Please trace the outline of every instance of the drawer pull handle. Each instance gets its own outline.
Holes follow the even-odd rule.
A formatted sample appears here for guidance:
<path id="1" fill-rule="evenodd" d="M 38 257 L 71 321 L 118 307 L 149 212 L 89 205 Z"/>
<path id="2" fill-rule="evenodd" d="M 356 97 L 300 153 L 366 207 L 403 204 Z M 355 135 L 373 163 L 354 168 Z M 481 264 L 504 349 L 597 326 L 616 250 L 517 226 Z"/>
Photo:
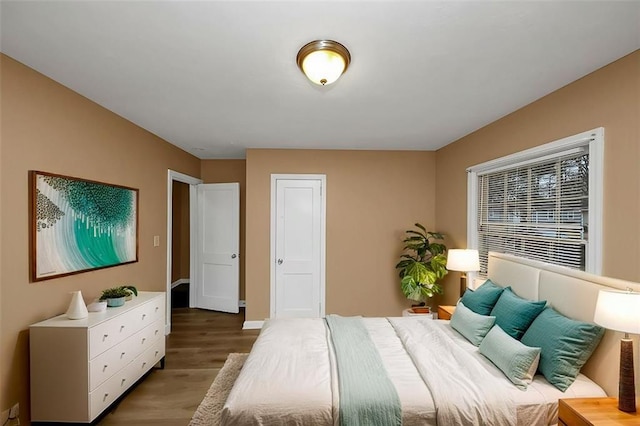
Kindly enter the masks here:
<path id="1" fill-rule="evenodd" d="M 103 402 L 106 401 L 106 400 L 109 395 L 108 393 L 105 393 L 103 398 Z"/>
<path id="2" fill-rule="evenodd" d="M 122 332 L 124 330 L 125 326 L 123 324 L 120 328 L 120 332 Z"/>
<path id="3" fill-rule="evenodd" d="M 144 320 L 146 316 L 146 314 L 142 314 L 142 320 Z"/>
<path id="4" fill-rule="evenodd" d="M 103 370 L 103 372 L 105 372 L 108 366 L 109 365 L 104 365 Z"/>
<path id="5" fill-rule="evenodd" d="M 125 352 L 122 352 L 121 355 L 121 359 L 125 356 Z"/>
<path id="6" fill-rule="evenodd" d="M 146 338 L 142 338 L 142 339 L 141 343 L 144 344 L 146 340 Z"/>
<path id="7" fill-rule="evenodd" d="M 157 335 L 159 331 L 159 330 L 156 329 L 154 334 Z"/>
<path id="8" fill-rule="evenodd" d="M 159 352 L 160 351 L 155 351 L 155 355 L 153 356 L 157 356 Z"/>
<path id="9" fill-rule="evenodd" d="M 142 368 L 146 368 L 145 367 L 147 363 L 145 362 L 143 362 L 142 367 Z"/>
<path id="10" fill-rule="evenodd" d="M 124 384 L 126 380 L 124 377 L 121 381 L 121 386 L 124 385 Z"/>
<path id="11" fill-rule="evenodd" d="M 155 308 L 156 313 L 157 312 L 159 308 L 157 305 Z"/>
<path id="12" fill-rule="evenodd" d="M 104 334 L 103 337 L 103 342 L 108 338 L 108 334 Z"/>

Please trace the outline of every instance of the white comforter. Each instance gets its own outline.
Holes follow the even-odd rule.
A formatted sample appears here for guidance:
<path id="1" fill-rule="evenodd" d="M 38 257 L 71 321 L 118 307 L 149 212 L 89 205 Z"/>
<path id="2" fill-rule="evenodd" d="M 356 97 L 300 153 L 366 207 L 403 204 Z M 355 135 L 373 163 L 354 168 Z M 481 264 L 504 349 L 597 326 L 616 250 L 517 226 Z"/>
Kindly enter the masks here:
<path id="1" fill-rule="evenodd" d="M 502 378 L 493 376 L 469 353 L 459 349 L 454 340 L 444 330 L 443 322 L 425 320 L 413 321 L 402 318 L 392 318 L 390 320 L 397 334 L 413 361 L 418 371 L 430 390 L 437 409 L 437 423 L 441 425 L 451 425 L 472 426 L 483 424 L 498 426 L 510 426 L 516 424 L 516 409 L 509 391 L 513 386 Z"/>
<path id="2" fill-rule="evenodd" d="M 472 422 L 481 412 L 465 412 L 478 409 L 473 403 L 479 395 L 460 397 L 462 375 L 451 376 L 444 370 L 444 375 L 425 378 L 434 368 L 424 362 L 424 346 L 431 344 L 424 335 L 426 326 L 437 325 L 451 341 L 452 346 L 428 357 L 450 362 L 463 362 L 470 373 L 472 386 L 481 392 L 489 388 L 500 393 L 509 404 L 496 406 L 496 410 L 508 416 L 503 410 L 516 410 L 518 425 L 548 425 L 557 423 L 557 397 L 603 396 L 604 392 L 582 375 L 564 395 L 540 377 L 524 392 L 513 386 L 502 373 L 444 321 L 409 318 L 363 318 L 364 323 L 381 356 L 388 375 L 395 387 L 402 405 L 403 425 L 432 425 L 443 424 Z M 337 425 L 339 401 L 336 373 L 330 337 L 324 319 L 267 320 L 231 392 L 222 412 L 222 424 L 233 426 L 258 425 Z M 485 372 L 474 372 L 468 369 L 471 361 Z M 435 400 L 445 398 L 449 399 L 436 408 Z M 464 400 L 471 401 L 471 406 L 457 403 Z M 429 385 L 434 387 L 434 393 L 430 392 Z M 398 331 L 388 322 L 393 321 Z M 405 343 L 399 338 L 404 333 Z"/>

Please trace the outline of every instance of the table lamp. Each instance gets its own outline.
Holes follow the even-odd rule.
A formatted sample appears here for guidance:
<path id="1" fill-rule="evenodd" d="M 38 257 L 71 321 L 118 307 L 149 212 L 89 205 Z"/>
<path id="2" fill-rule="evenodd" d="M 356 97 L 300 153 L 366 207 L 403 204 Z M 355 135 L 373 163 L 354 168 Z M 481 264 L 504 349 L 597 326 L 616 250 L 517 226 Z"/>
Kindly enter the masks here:
<path id="1" fill-rule="evenodd" d="M 619 383 L 618 409 L 625 412 L 636 412 L 636 404 L 634 370 L 633 351 L 633 342 L 629 337 L 629 333 L 640 334 L 640 293 L 630 291 L 621 291 L 599 290 L 594 317 L 594 322 L 608 329 L 626 333 L 621 340 L 620 360 Z"/>
<path id="2" fill-rule="evenodd" d="M 479 256 L 478 250 L 470 249 L 450 249 L 448 251 L 446 269 L 453 271 L 458 271 L 462 272 L 460 279 L 460 298 L 463 295 L 467 287 L 467 281 L 466 272 L 480 271 Z"/>

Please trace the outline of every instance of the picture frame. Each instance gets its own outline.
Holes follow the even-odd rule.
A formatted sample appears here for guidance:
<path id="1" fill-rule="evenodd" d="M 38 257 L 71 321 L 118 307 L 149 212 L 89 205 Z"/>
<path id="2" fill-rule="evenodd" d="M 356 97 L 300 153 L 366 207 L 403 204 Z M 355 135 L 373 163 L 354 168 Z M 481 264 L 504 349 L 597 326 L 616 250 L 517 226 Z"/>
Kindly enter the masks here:
<path id="1" fill-rule="evenodd" d="M 39 171 L 30 171 L 31 251 L 31 281 L 41 281 L 99 269 L 138 262 L 138 214 L 139 190 L 124 186 Z"/>

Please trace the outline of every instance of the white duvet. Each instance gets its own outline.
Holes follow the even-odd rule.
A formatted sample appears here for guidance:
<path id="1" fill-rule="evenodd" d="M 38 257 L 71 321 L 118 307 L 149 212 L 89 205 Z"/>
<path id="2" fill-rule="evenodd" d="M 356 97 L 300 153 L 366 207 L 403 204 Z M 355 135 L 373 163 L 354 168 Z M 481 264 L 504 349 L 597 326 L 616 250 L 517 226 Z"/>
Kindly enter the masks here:
<path id="1" fill-rule="evenodd" d="M 557 398 L 605 396 L 601 388 L 582 375 L 564 394 L 538 376 L 525 392 L 517 388 L 488 360 L 470 343 L 449 326 L 447 321 L 406 318 L 363 318 L 364 323 L 383 361 L 384 367 L 400 398 L 402 409 L 403 425 L 430 425 L 445 424 L 454 421 L 458 424 L 473 424 L 473 419 L 484 415 L 473 402 L 477 395 L 462 394 L 467 387 L 501 393 L 504 401 L 508 401 L 506 410 L 513 410 L 518 425 L 548 425 L 557 423 Z M 222 410 L 222 425 L 238 426 L 257 425 L 337 425 L 339 401 L 336 369 L 328 330 L 323 319 L 305 319 L 283 320 L 277 319 L 266 322 Z M 453 346 L 439 349 L 440 353 L 428 355 L 427 364 L 423 363 L 426 354 L 425 345 L 429 345 L 428 352 L 436 348 L 424 337 L 425 327 L 436 324 L 449 339 Z M 447 363 L 452 370 L 456 359 L 461 360 L 467 373 L 455 376 L 443 369 Z M 442 369 L 435 369 L 429 363 L 434 358 L 448 361 L 440 363 Z M 468 378 L 472 385 L 459 383 L 464 375 L 474 375 Z M 406 345 L 397 334 L 413 336 Z M 424 379 L 423 375 L 432 375 L 434 370 L 441 370 L 442 374 Z M 505 405 L 494 407 L 497 412 L 505 411 Z M 472 363 L 483 370 L 474 373 Z M 437 407 L 434 396 L 444 402 Z M 465 407 L 464 400 L 473 401 Z M 430 392 L 429 385 L 435 388 Z"/>

